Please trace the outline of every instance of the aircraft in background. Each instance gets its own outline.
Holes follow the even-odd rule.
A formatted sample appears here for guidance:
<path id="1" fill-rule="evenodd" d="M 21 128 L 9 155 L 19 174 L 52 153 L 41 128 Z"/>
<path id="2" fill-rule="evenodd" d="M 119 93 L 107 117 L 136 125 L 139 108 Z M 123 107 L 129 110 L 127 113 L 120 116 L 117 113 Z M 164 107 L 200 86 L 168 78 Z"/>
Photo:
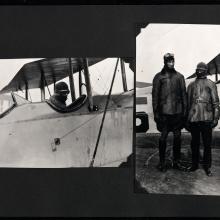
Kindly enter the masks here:
<path id="1" fill-rule="evenodd" d="M 129 58 L 118 58 L 116 64 L 108 94 L 101 95 L 93 94 L 92 88 L 96 86 L 91 84 L 89 67 L 103 60 L 102 58 L 53 58 L 51 59 L 43 59 L 25 64 L 17 73 L 10 83 L 0 91 L 0 102 L 1 106 L 0 121 L 0 167 L 60 167 L 70 167 L 117 166 L 126 161 L 128 157 L 132 154 L 133 120 L 133 89 L 129 90 L 127 88 L 125 62 L 129 63 L 132 70 L 133 60 Z M 65 78 L 69 76 L 69 83 L 72 101 L 72 104 L 64 111 L 53 105 L 45 99 L 45 90 L 46 88 L 51 96 L 49 85 L 55 85 L 56 82 Z M 112 94 L 112 89 L 119 62 L 121 66 L 123 92 L 119 94 Z M 30 102 L 28 90 L 39 88 L 41 93 L 41 102 Z M 77 98 L 73 75 L 78 75 L 78 92 L 79 96 Z M 25 98 L 22 97 L 15 93 L 20 90 L 25 91 Z"/>
<path id="2" fill-rule="evenodd" d="M 156 123 L 154 122 L 154 118 L 152 106 L 152 84 L 150 83 L 140 82 L 136 82 L 136 132 L 139 133 L 147 132 L 148 133 L 159 133 L 159 132 L 156 127 Z M 220 73 L 220 54 L 219 54 L 209 62 L 207 63 L 209 72 L 209 76 L 215 76 L 215 82 L 218 90 L 218 94 L 220 98 L 220 80 L 218 80 L 218 76 Z M 186 88 L 190 82 L 193 81 L 196 76 L 195 72 L 193 74 L 186 78 Z M 217 131 L 220 131 L 220 124 L 218 124 L 218 126 L 213 130 Z M 182 132 L 187 132 L 184 128 Z"/>

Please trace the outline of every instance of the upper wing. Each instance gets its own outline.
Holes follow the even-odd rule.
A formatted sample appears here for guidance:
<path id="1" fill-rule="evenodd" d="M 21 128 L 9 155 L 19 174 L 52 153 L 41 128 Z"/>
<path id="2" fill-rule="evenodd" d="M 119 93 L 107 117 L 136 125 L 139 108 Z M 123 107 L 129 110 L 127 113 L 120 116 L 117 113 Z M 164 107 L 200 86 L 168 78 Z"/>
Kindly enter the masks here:
<path id="1" fill-rule="evenodd" d="M 218 73 L 220 73 L 220 54 L 219 54 L 214 58 L 207 64 L 208 66 L 208 74 L 211 75 Z M 188 79 L 196 77 L 196 74 L 195 73 L 193 74 L 186 78 Z"/>
<path id="2" fill-rule="evenodd" d="M 6 93 L 8 92 L 21 90 L 25 89 L 27 84 L 28 89 L 39 88 L 41 87 L 42 76 L 45 80 L 47 85 L 49 85 L 58 81 L 61 80 L 69 75 L 69 58 L 51 58 L 49 59 L 43 59 L 25 64 L 17 73 L 7 86 L 4 87 L 0 92 L 1 93 Z M 83 69 L 82 60 L 82 58 L 71 58 L 72 67 L 73 71 L 71 72 L 75 73 Z M 104 60 L 104 58 L 87 58 L 88 60 L 88 66 L 90 66 Z"/>

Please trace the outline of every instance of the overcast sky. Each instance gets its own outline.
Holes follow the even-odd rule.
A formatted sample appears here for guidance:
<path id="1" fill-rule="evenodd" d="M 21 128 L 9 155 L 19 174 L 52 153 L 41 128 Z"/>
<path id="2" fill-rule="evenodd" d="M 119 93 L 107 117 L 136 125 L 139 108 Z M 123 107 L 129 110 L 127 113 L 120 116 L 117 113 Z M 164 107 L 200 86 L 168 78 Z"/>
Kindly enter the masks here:
<path id="1" fill-rule="evenodd" d="M 108 94 L 109 89 L 112 78 L 116 63 L 117 58 L 109 58 L 105 60 L 94 65 L 89 68 L 91 76 L 91 81 L 93 93 L 104 94 Z M 36 58 L 34 59 L 0 59 L 0 89 L 6 86 L 12 79 L 22 66 L 26 63 L 34 61 L 43 58 Z M 122 80 L 121 74 L 120 63 L 119 63 L 117 72 L 113 88 L 113 93 L 119 93 L 123 91 Z M 125 64 L 126 70 L 128 89 L 133 89 L 133 85 L 134 73 L 130 69 L 128 64 Z M 40 89 L 31 89 L 30 92 L 32 101 L 40 101 Z M 75 86 L 78 94 L 78 77 L 74 77 L 75 82 Z M 49 94 L 47 89 L 45 88 L 46 98 L 49 98 Z M 52 94 L 53 92 L 53 85 L 49 86 Z M 68 98 L 67 104 L 71 102 L 70 95 Z M 18 94 L 24 97 L 24 93 L 20 92 Z M 63 80 L 69 83 L 69 79 L 67 78 Z"/>
<path id="2" fill-rule="evenodd" d="M 176 24 L 149 24 L 146 28 L 142 29 L 136 40 L 137 51 L 136 58 L 136 80 L 146 82 L 152 82 L 154 75 L 162 70 L 163 64 L 163 55 L 168 52 L 174 53 L 175 59 L 175 68 L 186 77 L 194 73 L 197 64 L 202 61 L 207 63 L 220 53 L 220 25 L 216 25 Z M 209 77 L 213 79 L 215 77 Z"/>

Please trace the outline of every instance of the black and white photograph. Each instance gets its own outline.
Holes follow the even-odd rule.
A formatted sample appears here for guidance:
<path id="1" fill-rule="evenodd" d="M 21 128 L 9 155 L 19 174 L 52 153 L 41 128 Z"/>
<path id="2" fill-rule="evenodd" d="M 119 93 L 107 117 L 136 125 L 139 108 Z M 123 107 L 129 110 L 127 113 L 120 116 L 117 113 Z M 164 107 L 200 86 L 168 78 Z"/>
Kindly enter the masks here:
<path id="1" fill-rule="evenodd" d="M 87 58 L 72 57 L 68 58 L 0 59 L 0 79 L 0 137 L 1 141 L 0 146 L 0 167 L 19 168 L 58 168 L 81 167 L 111 167 L 126 166 L 129 157 L 132 153 L 134 87 L 134 62 L 132 58 Z"/>
<path id="2" fill-rule="evenodd" d="M 220 195 L 220 125 L 219 121 L 220 111 L 219 99 L 220 89 L 220 40 L 220 25 L 186 24 L 158 23 L 149 23 L 142 28 L 136 38 L 136 143 L 134 147 L 135 151 L 135 181 L 134 192 L 139 193 L 169 194 L 184 195 Z"/>

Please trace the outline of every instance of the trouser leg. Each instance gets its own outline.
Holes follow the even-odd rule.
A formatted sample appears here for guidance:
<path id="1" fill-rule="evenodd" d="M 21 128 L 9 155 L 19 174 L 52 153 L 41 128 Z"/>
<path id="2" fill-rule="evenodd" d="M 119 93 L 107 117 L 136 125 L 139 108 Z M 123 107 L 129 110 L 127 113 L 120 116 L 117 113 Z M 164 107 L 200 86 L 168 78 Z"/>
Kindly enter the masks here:
<path id="1" fill-rule="evenodd" d="M 212 129 L 210 124 L 205 124 L 202 126 L 202 130 L 201 132 L 204 146 L 203 161 L 204 168 L 210 168 L 211 166 L 212 158 L 211 151 L 212 135 Z"/>
<path id="2" fill-rule="evenodd" d="M 174 135 L 173 140 L 173 158 L 174 162 L 175 162 L 180 160 L 181 152 L 181 131 L 179 130 L 177 130 L 173 132 L 173 137 Z"/>
<path id="3" fill-rule="evenodd" d="M 195 123 L 192 123 L 191 128 L 191 134 L 192 138 L 191 143 L 192 159 L 192 166 L 198 167 L 199 161 L 199 155 L 200 139 L 200 128 L 199 124 Z"/>
<path id="4" fill-rule="evenodd" d="M 165 158 L 166 148 L 167 142 L 166 144 L 167 140 L 168 133 L 167 129 L 163 129 L 161 133 L 161 135 L 159 141 L 159 151 L 160 163 L 164 163 L 165 162 Z"/>

